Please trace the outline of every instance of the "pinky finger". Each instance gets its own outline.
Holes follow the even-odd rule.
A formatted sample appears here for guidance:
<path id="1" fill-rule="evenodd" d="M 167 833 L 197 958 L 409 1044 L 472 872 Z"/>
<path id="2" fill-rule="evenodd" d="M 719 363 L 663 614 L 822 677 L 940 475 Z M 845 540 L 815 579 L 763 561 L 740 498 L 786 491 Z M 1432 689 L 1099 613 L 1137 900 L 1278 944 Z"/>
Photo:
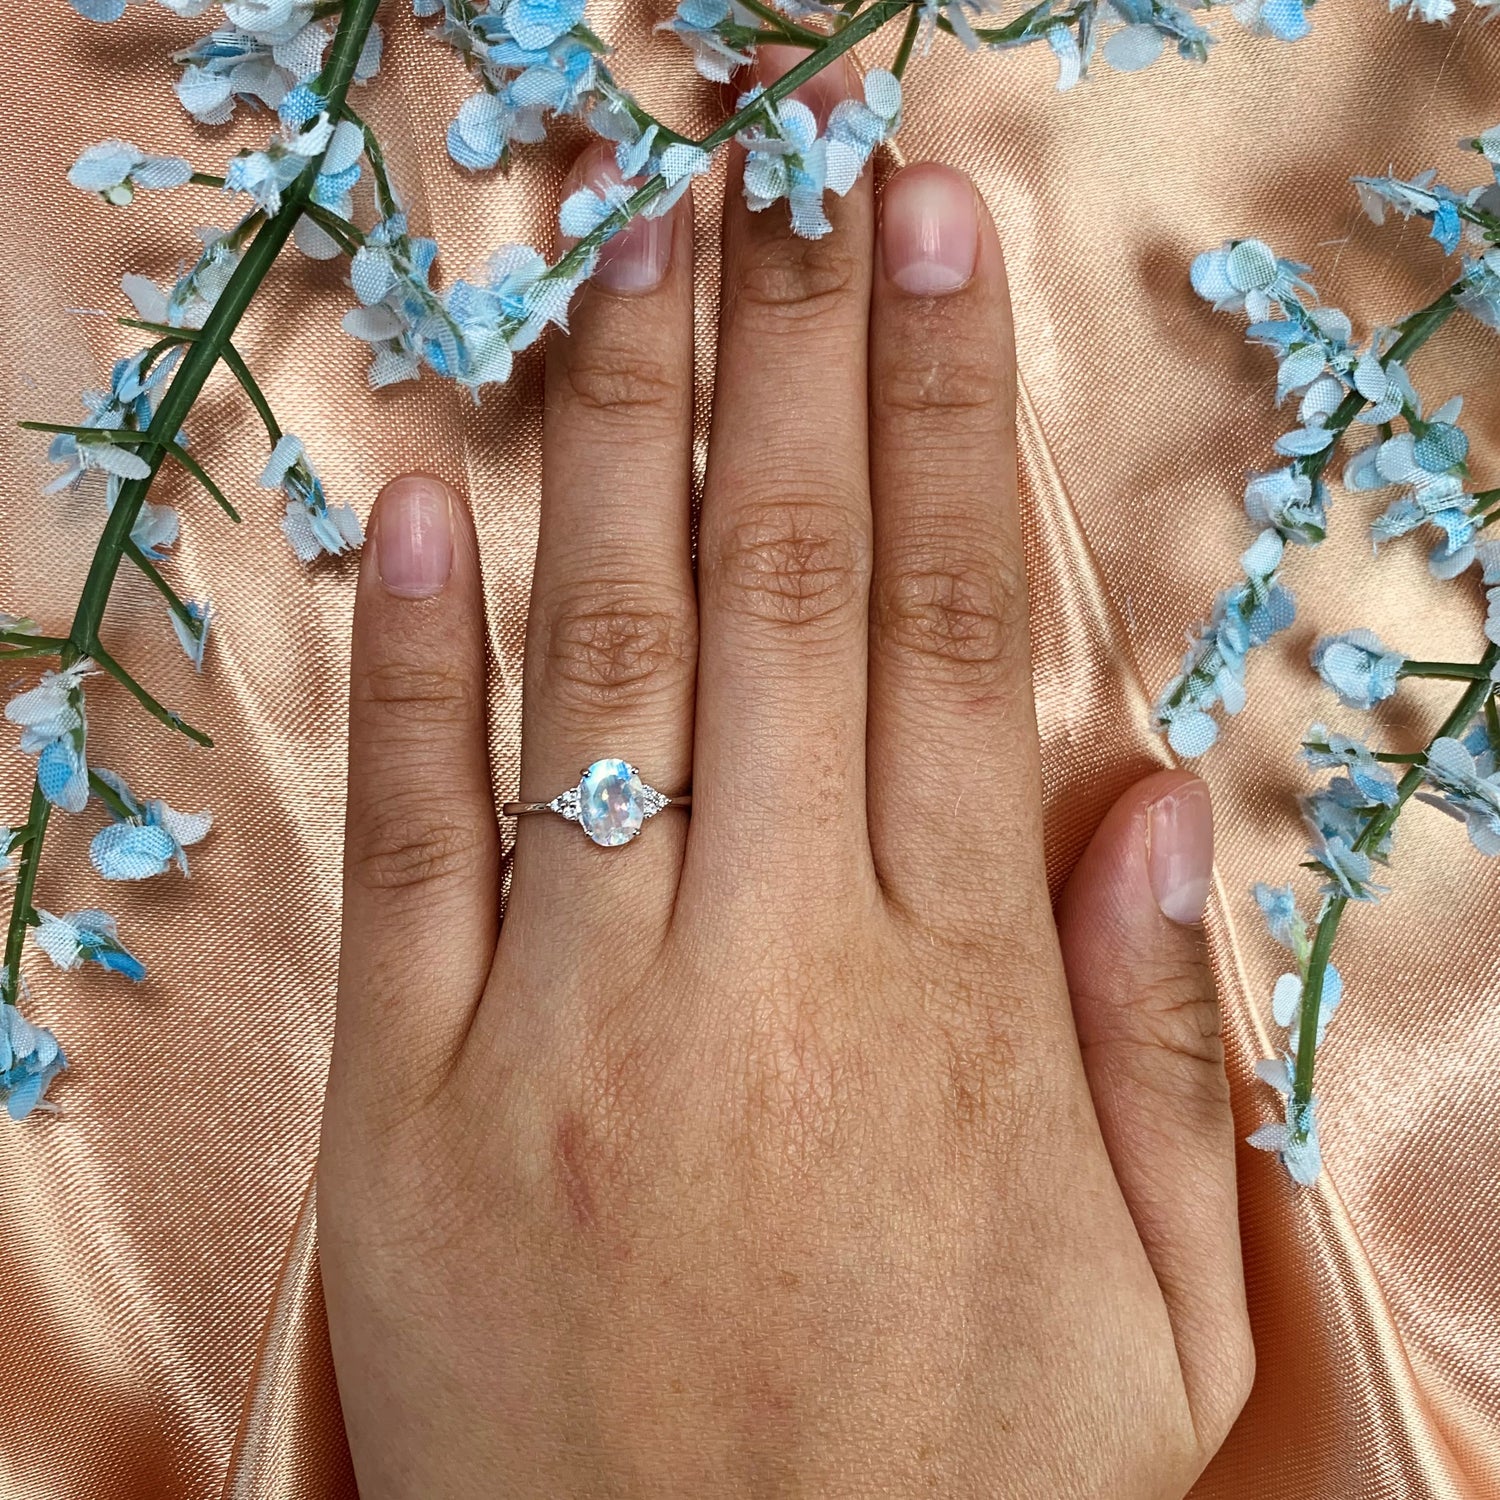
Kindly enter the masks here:
<path id="1" fill-rule="evenodd" d="M 350 769 L 345 854 L 344 911 L 333 1083 L 367 1096 L 428 1089 L 445 1074 L 463 1038 L 493 958 L 498 925 L 499 855 L 485 735 L 485 646 L 477 548 L 468 510 L 441 482 L 410 475 L 387 486 L 377 503 L 357 591 L 350 693 Z"/>

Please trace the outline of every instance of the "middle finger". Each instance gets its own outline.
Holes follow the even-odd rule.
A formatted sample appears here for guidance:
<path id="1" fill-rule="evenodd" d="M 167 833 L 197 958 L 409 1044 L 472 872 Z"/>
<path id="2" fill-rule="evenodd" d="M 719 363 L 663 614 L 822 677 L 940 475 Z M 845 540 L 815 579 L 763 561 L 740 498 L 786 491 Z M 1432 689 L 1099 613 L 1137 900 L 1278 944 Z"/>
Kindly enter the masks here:
<path id="1" fill-rule="evenodd" d="M 812 240 L 793 235 L 785 202 L 751 213 L 733 167 L 725 205 L 720 343 L 699 549 L 700 637 L 694 812 L 682 893 L 715 889 L 730 848 L 737 882 L 756 895 L 793 890 L 801 899 L 816 882 L 847 896 L 851 873 L 873 885 L 863 790 L 871 523 L 867 455 L 866 349 L 873 238 L 873 202 L 868 171 L 844 198 L 825 197 L 831 232 Z M 816 79 L 824 104 L 835 78 Z"/>

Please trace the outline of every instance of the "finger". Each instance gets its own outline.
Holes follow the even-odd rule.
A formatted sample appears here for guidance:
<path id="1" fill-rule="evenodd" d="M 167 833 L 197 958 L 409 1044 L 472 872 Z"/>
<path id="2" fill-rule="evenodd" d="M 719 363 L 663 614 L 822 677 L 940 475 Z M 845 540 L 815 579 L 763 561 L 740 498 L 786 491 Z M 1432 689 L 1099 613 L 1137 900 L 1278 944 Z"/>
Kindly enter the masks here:
<path id="1" fill-rule="evenodd" d="M 498 919 L 498 840 L 486 749 L 484 616 L 477 550 L 468 508 L 441 483 L 422 475 L 393 481 L 379 496 L 361 563 L 354 622 L 350 698 L 349 788 L 345 845 L 344 896 L 335 1068 L 377 1091 L 423 1087 L 444 1072 L 463 1038 L 493 957 Z"/>
<path id="2" fill-rule="evenodd" d="M 683 200 L 661 219 L 638 219 L 607 245 L 596 275 L 578 300 L 568 332 L 548 345 L 541 526 L 527 637 L 521 773 L 522 798 L 544 801 L 578 782 L 582 767 L 615 757 L 637 767 L 647 783 L 670 795 L 687 790 L 691 767 L 696 625 L 690 530 L 692 371 L 691 206 Z M 595 921 L 618 922 L 619 898 L 631 901 L 632 931 L 643 937 L 671 911 L 687 814 L 668 810 L 630 848 L 599 848 L 576 827 L 548 815 L 520 819 L 508 929 L 526 936 L 535 921 L 586 945 Z M 608 149 L 594 149 L 579 160 L 568 188 L 620 181 Z M 591 900 L 577 902 L 578 883 L 585 878 Z M 567 907 L 570 923 L 559 929 L 556 916 Z"/>
<path id="3" fill-rule="evenodd" d="M 1212 814 L 1207 786 L 1185 772 L 1152 775 L 1126 793 L 1107 815 L 1066 887 L 1058 909 L 1059 931 L 1086 1072 L 1108 1153 L 1171 1315 L 1198 1435 L 1210 1452 L 1217 1447 L 1247 1396 L 1253 1368 L 1238 1232 L 1233 1132 L 1215 992 L 1199 924 L 1210 885 L 1213 854 Z"/>
<path id="4" fill-rule="evenodd" d="M 903 170 L 887 182 L 882 196 L 871 319 L 870 423 L 875 552 L 870 621 L 869 801 L 872 846 L 882 886 L 899 906 L 926 923 L 956 911 L 1002 920 L 1043 888 L 1037 739 L 1030 676 L 1025 575 L 1017 499 L 1013 338 L 1004 266 L 993 222 L 968 178 L 944 166 L 923 163 Z"/>
<path id="5" fill-rule="evenodd" d="M 785 202 L 751 213 L 732 167 L 724 220 L 722 309 L 713 423 L 700 531 L 700 662 L 694 822 L 684 895 L 701 885 L 691 874 L 701 856 L 706 872 L 722 868 L 722 852 L 733 846 L 738 874 L 750 890 L 792 890 L 820 877 L 847 892 L 849 869 L 868 870 L 863 783 L 869 533 L 865 374 L 873 214 L 868 171 L 844 198 L 825 197 L 830 232 L 811 240 L 793 234 Z M 776 47 L 769 65 L 778 72 L 800 53 Z"/>

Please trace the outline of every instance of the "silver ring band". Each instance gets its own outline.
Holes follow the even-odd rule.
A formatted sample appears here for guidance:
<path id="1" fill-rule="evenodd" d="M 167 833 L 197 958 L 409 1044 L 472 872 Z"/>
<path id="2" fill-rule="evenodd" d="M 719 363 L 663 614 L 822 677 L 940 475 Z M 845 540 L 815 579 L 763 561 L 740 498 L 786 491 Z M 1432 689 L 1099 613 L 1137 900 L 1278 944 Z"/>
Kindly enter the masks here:
<path id="1" fill-rule="evenodd" d="M 638 835 L 645 821 L 669 807 L 691 807 L 691 793 L 667 796 L 643 781 L 637 768 L 620 758 L 606 758 L 594 762 L 582 772 L 579 783 L 546 802 L 512 802 L 502 805 L 502 816 L 516 818 L 539 813 L 552 813 L 568 821 L 578 823 L 591 840 L 603 847 L 619 847 Z"/>

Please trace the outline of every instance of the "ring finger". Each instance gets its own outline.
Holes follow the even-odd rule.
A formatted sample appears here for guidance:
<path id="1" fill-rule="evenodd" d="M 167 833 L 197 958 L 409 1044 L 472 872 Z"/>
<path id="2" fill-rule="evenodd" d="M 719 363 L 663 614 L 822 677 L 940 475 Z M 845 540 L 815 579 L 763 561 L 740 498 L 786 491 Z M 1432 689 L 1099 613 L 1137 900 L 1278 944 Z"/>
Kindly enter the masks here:
<path id="1" fill-rule="evenodd" d="M 639 219 L 606 246 L 600 267 L 577 301 L 569 334 L 553 337 L 547 355 L 542 515 L 526 645 L 520 797 L 542 802 L 577 783 L 582 767 L 615 757 L 637 767 L 643 780 L 670 795 L 687 789 L 691 765 L 697 622 L 689 538 L 692 380 L 691 209 L 685 200 L 661 220 Z M 566 931 L 583 937 L 594 923 L 617 923 L 627 896 L 635 936 L 664 931 L 674 895 L 685 833 L 685 815 L 670 809 L 627 847 L 598 847 L 579 829 L 552 815 L 521 818 L 507 931 L 545 926 L 553 946 L 560 912 L 567 912 Z M 565 191 L 620 180 L 607 150 L 596 148 L 582 156 Z M 590 900 L 576 899 L 585 879 Z"/>

